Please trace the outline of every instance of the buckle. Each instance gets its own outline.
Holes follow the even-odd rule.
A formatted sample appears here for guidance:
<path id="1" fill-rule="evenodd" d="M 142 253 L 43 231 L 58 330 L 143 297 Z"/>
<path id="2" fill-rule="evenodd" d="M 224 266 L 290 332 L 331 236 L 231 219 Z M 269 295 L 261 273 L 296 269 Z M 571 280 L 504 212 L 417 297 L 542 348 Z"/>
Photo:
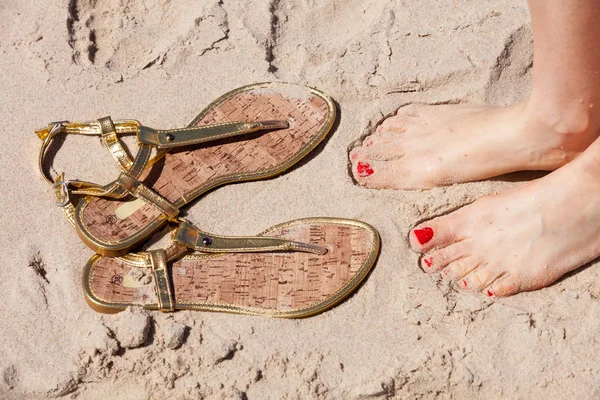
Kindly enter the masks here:
<path id="1" fill-rule="evenodd" d="M 56 202 L 55 202 L 58 207 L 62 207 L 66 206 L 69 202 L 68 182 L 60 181 L 53 185 L 54 190 L 54 194 L 56 198 Z"/>
<path id="2" fill-rule="evenodd" d="M 49 123 L 49 126 L 53 126 L 50 129 L 49 135 L 52 135 L 61 131 L 63 127 L 66 123 L 69 123 L 69 121 L 65 120 L 61 121 L 57 121 Z"/>

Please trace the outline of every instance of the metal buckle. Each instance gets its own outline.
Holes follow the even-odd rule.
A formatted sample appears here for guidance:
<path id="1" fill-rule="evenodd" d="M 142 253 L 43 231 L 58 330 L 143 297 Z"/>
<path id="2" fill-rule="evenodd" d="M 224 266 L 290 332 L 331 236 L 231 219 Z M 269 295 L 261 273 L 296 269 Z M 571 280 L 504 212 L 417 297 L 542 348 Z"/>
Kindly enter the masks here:
<path id="1" fill-rule="evenodd" d="M 61 132 L 64 125 L 65 124 L 70 122 L 66 120 L 63 121 L 59 121 L 48 123 L 53 127 L 49 129 L 48 136 L 48 140 L 52 137 L 57 133 Z"/>
<path id="2" fill-rule="evenodd" d="M 54 194 L 56 198 L 56 202 L 55 202 L 57 206 L 62 207 L 66 206 L 69 202 L 68 181 L 66 182 L 56 182 L 53 186 L 54 190 Z M 63 199 L 61 202 L 61 198 Z"/>

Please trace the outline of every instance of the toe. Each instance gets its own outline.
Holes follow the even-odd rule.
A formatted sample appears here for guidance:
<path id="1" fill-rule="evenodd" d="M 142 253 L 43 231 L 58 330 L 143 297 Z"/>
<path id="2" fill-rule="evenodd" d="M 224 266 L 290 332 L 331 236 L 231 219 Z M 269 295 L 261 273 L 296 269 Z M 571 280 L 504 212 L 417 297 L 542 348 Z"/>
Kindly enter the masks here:
<path id="1" fill-rule="evenodd" d="M 476 269 L 480 264 L 479 260 L 472 256 L 461 258 L 451 263 L 445 268 L 441 272 L 443 277 L 452 280 L 457 281 L 459 286 L 460 287 L 465 290 L 469 290 L 468 282 L 463 278 L 467 275 L 472 271 Z"/>
<path id="2" fill-rule="evenodd" d="M 349 158 L 352 163 L 355 163 L 359 161 L 368 162 L 370 159 L 371 153 L 368 148 L 367 148 L 363 146 L 359 146 L 354 148 L 350 151 Z"/>
<path id="3" fill-rule="evenodd" d="M 423 105 L 413 104 L 409 104 L 400 108 L 396 111 L 396 116 L 401 117 L 409 117 L 416 118 L 420 117 L 420 110 L 425 106 Z"/>
<path id="4" fill-rule="evenodd" d="M 422 253 L 426 253 L 434 249 L 443 248 L 466 239 L 466 236 L 461 232 L 461 228 L 464 224 L 461 209 L 449 214 L 426 222 L 414 228 L 409 235 L 409 240 L 412 248 L 416 251 Z"/>
<path id="5" fill-rule="evenodd" d="M 472 271 L 463 278 L 466 288 L 473 291 L 482 291 L 495 281 L 504 275 L 504 271 L 489 264 L 484 264 Z"/>
<path id="6" fill-rule="evenodd" d="M 427 273 L 435 273 L 440 271 L 446 267 L 451 263 L 469 254 L 469 241 L 462 241 L 441 249 L 430 252 L 424 255 L 420 261 L 422 269 Z"/>
<path id="7" fill-rule="evenodd" d="M 512 295 L 518 293 L 522 291 L 521 286 L 521 280 L 517 277 L 512 274 L 508 273 L 498 279 L 489 286 L 482 291 L 490 297 L 503 297 Z"/>
<path id="8" fill-rule="evenodd" d="M 406 128 L 407 118 L 401 114 L 400 116 L 396 116 L 390 117 L 386 119 L 377 127 L 376 132 L 380 134 L 387 132 L 397 134 L 406 132 Z"/>
<path id="9" fill-rule="evenodd" d="M 385 160 L 383 161 L 399 159 L 404 156 L 404 151 L 401 146 L 397 143 L 392 143 L 385 141 L 379 140 L 381 141 L 375 141 L 368 147 L 368 151 L 371 158 L 375 160 Z"/>
<path id="10" fill-rule="evenodd" d="M 376 189 L 402 189 L 403 175 L 402 169 L 397 167 L 397 160 L 387 161 L 375 160 L 370 156 L 367 158 L 358 158 L 353 161 L 352 172 L 357 182 L 363 186 Z"/>

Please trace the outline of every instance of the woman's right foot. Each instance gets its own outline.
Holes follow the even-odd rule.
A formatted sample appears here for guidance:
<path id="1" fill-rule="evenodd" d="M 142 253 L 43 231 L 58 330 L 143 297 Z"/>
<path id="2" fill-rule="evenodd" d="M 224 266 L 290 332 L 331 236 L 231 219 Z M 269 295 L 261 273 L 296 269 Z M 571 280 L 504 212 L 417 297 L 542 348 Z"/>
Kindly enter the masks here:
<path id="1" fill-rule="evenodd" d="M 349 153 L 354 177 L 361 186 L 379 189 L 411 189 L 428 188 L 462 182 L 480 180 L 520 170 L 555 170 L 576 157 L 592 143 L 598 135 L 596 120 L 593 116 L 593 105 L 577 101 L 568 107 L 556 107 L 556 113 L 541 113 L 528 103 L 505 107 L 460 105 L 411 105 L 399 109 L 397 114 L 384 120 L 375 133 L 367 137 L 361 146 L 355 148 Z"/>
<path id="2" fill-rule="evenodd" d="M 421 267 L 427 273 L 441 272 L 442 276 L 457 282 L 459 289 L 481 292 L 490 296 L 506 296 L 525 291 L 535 290 L 549 285 L 565 274 L 574 270 L 600 256 L 600 138 L 577 159 L 560 169 L 542 178 L 519 186 L 492 196 L 486 196 L 449 214 L 422 223 L 411 231 L 409 238 L 412 248 L 422 254 Z"/>

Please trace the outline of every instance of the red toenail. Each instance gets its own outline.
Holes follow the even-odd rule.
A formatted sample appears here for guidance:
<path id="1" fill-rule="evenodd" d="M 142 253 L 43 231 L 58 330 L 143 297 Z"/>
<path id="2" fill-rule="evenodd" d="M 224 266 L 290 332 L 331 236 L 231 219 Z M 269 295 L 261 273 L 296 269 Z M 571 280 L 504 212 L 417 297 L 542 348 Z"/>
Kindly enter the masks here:
<path id="1" fill-rule="evenodd" d="M 462 279 L 461 282 L 461 286 L 462 288 L 466 288 L 468 287 L 467 283 L 465 279 Z"/>
<path id="2" fill-rule="evenodd" d="M 357 167 L 357 171 L 359 176 L 362 177 L 367 177 L 373 174 L 374 172 L 370 165 L 368 163 L 358 162 Z"/>
<path id="3" fill-rule="evenodd" d="M 431 267 L 433 262 L 433 258 L 431 257 L 428 259 L 424 259 L 424 262 L 429 269 Z"/>
<path id="4" fill-rule="evenodd" d="M 493 292 L 489 289 L 488 288 L 487 293 L 488 297 L 490 297 L 494 296 Z"/>
<path id="5" fill-rule="evenodd" d="M 434 234 L 434 232 L 432 228 L 426 227 L 425 228 L 417 229 L 414 230 L 414 233 L 417 239 L 421 245 L 422 245 L 428 242 L 433 238 Z"/>

